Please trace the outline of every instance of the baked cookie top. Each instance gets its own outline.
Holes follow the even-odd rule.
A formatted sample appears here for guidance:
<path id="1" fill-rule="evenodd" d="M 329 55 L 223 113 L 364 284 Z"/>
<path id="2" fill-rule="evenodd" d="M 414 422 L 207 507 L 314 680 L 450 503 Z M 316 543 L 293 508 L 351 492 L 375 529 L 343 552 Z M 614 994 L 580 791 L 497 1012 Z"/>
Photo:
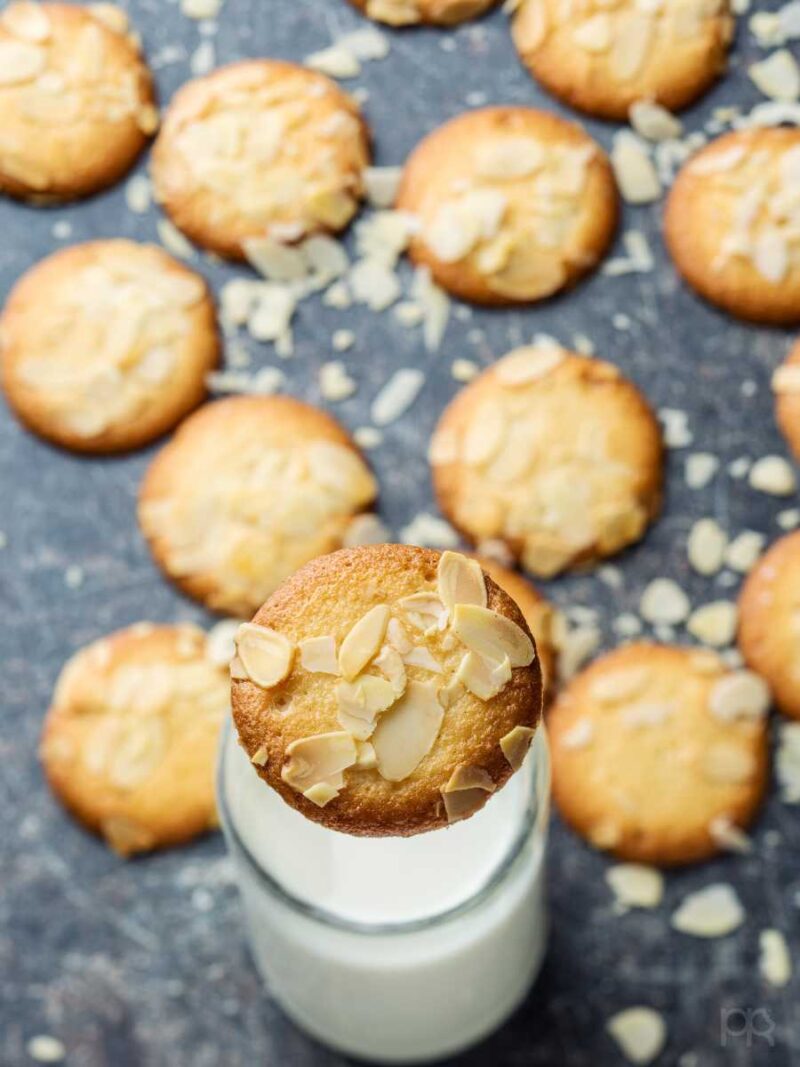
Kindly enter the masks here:
<path id="1" fill-rule="evenodd" d="M 405 26 L 423 23 L 450 26 L 476 17 L 496 4 L 498 0 L 351 0 L 354 6 L 360 9 L 370 18 L 393 26 Z"/>
<path id="2" fill-rule="evenodd" d="M 522 763 L 541 713 L 541 676 L 533 642 L 520 610 L 474 561 L 453 552 L 440 553 L 401 545 L 380 545 L 344 550 L 312 561 L 286 581 L 237 635 L 237 655 L 232 664 L 234 721 L 241 741 L 259 775 L 289 803 L 310 818 L 337 830 L 360 835 L 411 835 L 466 818 L 479 809 Z"/>
<path id="3" fill-rule="evenodd" d="M 0 350 L 3 386 L 14 411 L 36 433 L 64 447 L 87 452 L 116 451 L 140 446 L 165 432 L 201 401 L 206 392 L 205 377 L 218 361 L 219 349 L 212 298 L 204 279 L 156 247 L 119 239 L 96 241 L 59 250 L 30 269 L 14 287 L 0 319 Z"/>
<path id="4" fill-rule="evenodd" d="M 93 193 L 119 179 L 131 166 L 158 124 L 158 113 L 154 103 L 152 78 L 128 29 L 126 13 L 108 3 L 84 7 L 63 3 L 35 3 L 24 0 L 7 5 L 0 16 L 0 191 L 18 197 L 49 201 L 67 200 Z"/>
<path id="5" fill-rule="evenodd" d="M 770 693 L 761 679 L 747 671 L 727 669 L 716 653 L 638 642 L 601 657 L 568 684 L 547 717 L 553 764 L 553 796 L 564 819 L 597 848 L 608 849 L 622 859 L 659 865 L 679 864 L 703 859 L 717 852 L 726 827 L 746 827 L 755 815 L 765 791 L 768 773 L 768 743 L 766 721 Z"/>
<path id="6" fill-rule="evenodd" d="M 417 217 L 419 228 L 409 247 L 414 262 L 429 267 L 437 283 L 456 295 L 478 303 L 499 304 L 540 300 L 567 286 L 596 265 L 612 239 L 617 217 L 616 188 L 608 161 L 600 148 L 580 127 L 548 113 L 525 107 L 492 107 L 464 113 L 439 127 L 416 147 L 405 166 L 396 207 Z"/>
<path id="7" fill-rule="evenodd" d="M 82 824 L 103 836 L 112 849 L 123 855 L 181 843 L 217 825 L 213 779 L 219 729 L 231 703 L 227 668 L 212 659 L 203 631 L 190 625 L 168 626 L 140 623 L 91 643 L 73 656 L 61 671 L 45 723 L 40 752 L 47 778 L 56 795 Z"/>
<path id="8" fill-rule="evenodd" d="M 429 447 L 434 486 L 441 508 L 453 524 L 473 542 L 501 539 L 529 572 L 546 577 L 570 567 L 611 555 L 639 538 L 660 507 L 662 476 L 662 444 L 659 423 L 639 390 L 609 363 L 572 354 L 551 343 L 517 349 L 494 364 L 458 393 L 442 415 Z"/>
<path id="9" fill-rule="evenodd" d="M 793 345 L 781 366 L 777 368 L 772 378 L 772 388 L 775 395 L 775 413 L 778 424 L 795 458 L 800 458 L 800 340 Z"/>
<path id="10" fill-rule="evenodd" d="M 185 84 L 172 99 L 153 151 L 152 168 L 155 195 L 178 227 L 199 244 L 225 257 L 242 258 L 245 239 L 269 236 L 291 242 L 317 231 L 339 231 L 350 221 L 363 194 L 363 172 L 370 159 L 366 127 L 355 102 L 327 77 L 292 63 L 268 59 L 236 62 Z"/>
<path id="11" fill-rule="evenodd" d="M 800 719 L 800 532 L 792 532 L 775 541 L 750 572 L 740 595 L 738 644 L 747 664 L 765 678 L 772 690 L 778 709 L 792 718 Z"/>
<path id="12" fill-rule="evenodd" d="M 800 129 L 776 127 L 737 131 L 718 138 L 694 155 L 681 169 L 668 198 L 665 217 L 665 239 L 678 271 L 703 297 L 739 318 L 771 323 L 800 322 Z"/>
<path id="13" fill-rule="evenodd" d="M 327 413 L 288 397 L 239 396 L 207 404 L 183 423 L 173 439 L 156 455 L 142 483 L 138 514 L 141 528 L 160 567 L 186 592 L 214 610 L 249 618 L 282 580 L 311 558 L 341 547 L 353 517 L 373 503 L 378 488 L 369 468 L 344 428 Z"/>
<path id="14" fill-rule="evenodd" d="M 519 0 L 513 18 L 512 37 L 523 62 L 535 79 L 561 100 L 585 112 L 608 119 L 625 120 L 631 105 L 639 101 L 656 101 L 672 111 L 683 108 L 700 95 L 723 72 L 735 25 L 726 0 L 660 0 L 656 3 L 633 0 Z"/>

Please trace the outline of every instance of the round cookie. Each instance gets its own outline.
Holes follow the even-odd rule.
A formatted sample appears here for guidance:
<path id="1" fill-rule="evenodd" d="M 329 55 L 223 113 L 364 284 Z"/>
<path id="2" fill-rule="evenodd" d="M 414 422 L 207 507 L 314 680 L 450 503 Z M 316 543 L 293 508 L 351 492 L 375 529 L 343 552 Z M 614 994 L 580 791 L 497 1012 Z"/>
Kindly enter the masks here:
<path id="1" fill-rule="evenodd" d="M 235 259 L 244 258 L 243 244 L 247 239 L 268 237 L 290 242 L 319 231 L 341 231 L 354 216 L 363 193 L 363 172 L 370 159 L 367 129 L 355 102 L 327 77 L 303 67 L 278 60 L 249 60 L 228 65 L 184 85 L 173 97 L 152 153 L 154 193 L 176 225 L 194 241 L 220 255 Z"/>
<path id="2" fill-rule="evenodd" d="M 778 324 L 800 321 L 800 129 L 775 127 L 736 131 L 714 140 L 690 159 L 680 171 L 667 201 L 664 228 L 667 245 L 678 271 L 701 296 L 741 319 Z"/>
<path id="3" fill-rule="evenodd" d="M 31 430 L 54 443 L 82 452 L 103 453 L 139 447 L 169 430 L 206 395 L 205 376 L 218 362 L 219 346 L 212 298 L 204 280 L 155 246 L 119 239 L 90 242 L 58 251 L 30 269 L 14 287 L 0 319 L 0 351 L 3 388 L 14 411 Z"/>
<path id="4" fill-rule="evenodd" d="M 534 645 L 520 610 L 474 561 L 454 552 L 439 553 L 403 545 L 378 545 L 344 550 L 312 561 L 289 578 L 237 634 L 237 655 L 231 663 L 233 714 L 239 737 L 259 776 L 304 815 L 333 829 L 357 835 L 413 835 L 471 816 L 521 767 L 542 711 L 541 676 Z"/>
<path id="5" fill-rule="evenodd" d="M 281 582 L 308 560 L 341 547 L 353 517 L 371 505 L 377 494 L 377 484 L 358 450 L 343 427 L 325 412 L 286 396 L 240 396 L 209 403 L 191 416 L 156 456 L 142 483 L 138 513 L 140 525 L 159 567 L 186 592 L 214 610 L 249 618 Z"/>
<path id="6" fill-rule="evenodd" d="M 45 202 L 65 201 L 88 195 L 115 182 L 128 171 L 158 125 L 158 112 L 154 104 L 152 78 L 133 37 L 127 31 L 127 17 L 122 10 L 106 4 L 82 7 L 64 3 L 36 3 L 20 0 L 7 6 L 0 16 L 0 191 L 15 197 Z"/>
<path id="7" fill-rule="evenodd" d="M 476 556 L 482 568 L 497 585 L 512 598 L 521 611 L 534 639 L 541 669 L 543 686 L 546 698 L 551 697 L 555 691 L 557 654 L 553 636 L 553 628 L 555 612 L 552 604 L 523 576 L 498 562 L 483 556 Z"/>
<path id="8" fill-rule="evenodd" d="M 762 676 L 770 686 L 779 709 L 787 716 L 800 720 L 800 531 L 785 535 L 774 542 L 749 573 L 739 597 L 739 611 L 738 646 L 748 666 Z"/>
<path id="9" fill-rule="evenodd" d="M 410 254 L 416 264 L 428 267 L 437 283 L 458 297 L 481 304 L 498 305 L 539 301 L 575 282 L 597 264 L 612 239 L 617 217 L 617 192 L 608 160 L 598 145 L 578 126 L 549 113 L 525 107 L 492 107 L 464 113 L 439 127 L 415 148 L 404 169 L 396 207 L 417 217 L 419 229 L 411 241 Z"/>
<path id="10" fill-rule="evenodd" d="M 519 56 L 533 77 L 546 89 L 571 106 L 601 118 L 625 121 L 631 105 L 639 101 L 656 101 L 671 110 L 682 109 L 702 94 L 723 72 L 735 25 L 726 0 L 664 0 L 660 3 L 642 3 L 635 0 L 617 0 L 610 4 L 595 0 L 580 0 L 574 5 L 566 5 L 557 0 L 519 0 L 513 20 L 512 34 Z"/>
<path id="11" fill-rule="evenodd" d="M 630 644 L 600 658 L 568 684 L 547 718 L 553 765 L 553 795 L 562 816 L 573 829 L 598 848 L 609 850 L 622 860 L 671 866 L 705 859 L 718 851 L 724 831 L 731 826 L 747 827 L 755 816 L 767 787 L 769 754 L 766 720 L 770 694 L 761 679 L 747 671 L 730 671 L 713 652 L 645 643 Z"/>
<path id="12" fill-rule="evenodd" d="M 351 0 L 354 6 L 361 10 L 371 19 L 393 26 L 405 26 L 417 24 L 426 24 L 450 26 L 478 17 L 496 4 L 498 0 Z"/>
<path id="13" fill-rule="evenodd" d="M 121 856 L 178 844 L 217 826 L 214 771 L 220 725 L 229 711 L 230 698 L 227 667 L 212 659 L 204 633 L 192 625 L 168 626 L 140 623 L 94 642 L 76 653 L 62 669 L 45 722 L 40 753 L 47 779 L 58 798 L 85 827 L 101 835 Z"/>
<path id="14" fill-rule="evenodd" d="M 800 340 L 793 346 L 783 363 L 776 371 L 772 379 L 772 386 L 775 397 L 775 412 L 778 425 L 794 456 L 800 460 Z"/>
<path id="15" fill-rule="evenodd" d="M 662 444 L 659 424 L 640 391 L 611 364 L 573 354 L 549 343 L 517 349 L 494 364 L 459 392 L 441 416 L 429 448 L 434 487 L 442 511 L 470 542 L 501 540 L 529 572 L 544 577 L 609 556 L 640 538 L 660 507 L 662 479 Z"/>

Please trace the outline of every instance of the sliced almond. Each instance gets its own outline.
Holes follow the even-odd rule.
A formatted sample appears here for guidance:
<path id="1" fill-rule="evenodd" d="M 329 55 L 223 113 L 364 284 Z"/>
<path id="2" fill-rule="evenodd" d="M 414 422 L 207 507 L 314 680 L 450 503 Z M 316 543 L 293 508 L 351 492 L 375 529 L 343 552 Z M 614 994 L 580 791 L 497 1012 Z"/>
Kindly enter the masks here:
<path id="1" fill-rule="evenodd" d="M 237 632 L 236 641 L 238 660 L 249 679 L 262 688 L 269 688 L 276 685 L 284 679 L 290 671 L 294 654 L 294 645 L 288 638 L 273 629 L 255 624 L 242 624 Z"/>
<path id="2" fill-rule="evenodd" d="M 337 685 L 336 692 L 338 707 L 338 719 L 341 725 L 358 740 L 366 740 L 373 733 L 376 716 L 390 707 L 397 699 L 397 694 L 390 682 L 383 678 L 367 675 L 352 683 L 342 682 Z"/>
<path id="3" fill-rule="evenodd" d="M 359 741 L 357 744 L 357 758 L 355 766 L 359 769 L 366 770 L 377 768 L 377 759 L 373 745 L 368 741 Z"/>
<path id="4" fill-rule="evenodd" d="M 753 755 L 746 749 L 732 742 L 719 741 L 711 745 L 705 755 L 703 768 L 709 780 L 716 783 L 736 785 L 750 780 L 755 772 L 756 764 Z"/>
<path id="5" fill-rule="evenodd" d="M 2 23 L 5 29 L 16 37 L 29 42 L 38 43 L 44 42 L 50 37 L 51 25 L 47 13 L 39 4 L 23 0 L 23 2 L 13 3 L 6 8 L 1 17 Z"/>
<path id="6" fill-rule="evenodd" d="M 591 695 L 593 699 L 604 704 L 612 704 L 628 700 L 640 694 L 651 676 L 649 668 L 642 666 L 619 669 L 609 674 L 602 674 L 594 682 L 591 687 Z"/>
<path id="7" fill-rule="evenodd" d="M 455 675 L 455 680 L 460 683 L 475 696 L 484 701 L 490 700 L 500 692 L 511 678 L 512 674 L 509 657 L 505 656 L 503 660 L 499 662 L 488 660 L 472 651 L 468 651 L 463 657 Z"/>
<path id="8" fill-rule="evenodd" d="M 400 621 L 395 618 L 391 618 L 387 627 L 387 639 L 392 648 L 402 655 L 410 650 L 412 643 L 405 629 Z"/>
<path id="9" fill-rule="evenodd" d="M 289 744 L 286 749 L 286 756 L 288 760 L 284 765 L 281 772 L 282 779 L 293 788 L 303 793 L 320 783 L 327 781 L 355 764 L 357 757 L 356 741 L 346 730 L 322 734 L 300 739 Z"/>
<path id="10" fill-rule="evenodd" d="M 514 622 L 492 610 L 474 605 L 458 604 L 453 611 L 453 630 L 470 650 L 494 662 L 501 663 L 507 656 L 512 668 L 527 666 L 533 661 L 535 654 L 533 643 L 526 633 Z"/>
<path id="11" fill-rule="evenodd" d="M 517 725 L 500 740 L 500 747 L 507 761 L 514 771 L 519 770 L 529 749 L 535 733 L 533 728 Z"/>
<path id="12" fill-rule="evenodd" d="M 353 680 L 377 653 L 383 641 L 390 615 L 389 608 L 385 605 L 376 605 L 361 618 L 352 628 L 342 643 L 339 655 L 339 667 L 342 675 L 348 680 Z"/>
<path id="13" fill-rule="evenodd" d="M 421 592 L 403 598 L 398 602 L 398 606 L 404 613 L 409 621 L 419 629 L 426 631 L 431 628 L 445 629 L 448 618 L 448 610 L 435 593 Z"/>
<path id="14" fill-rule="evenodd" d="M 458 604 L 474 604 L 486 608 L 487 600 L 486 585 L 482 569 L 478 563 L 458 553 L 445 551 L 439 561 L 437 573 L 439 598 L 446 607 L 451 610 Z"/>
<path id="15" fill-rule="evenodd" d="M 323 636 L 302 640 L 299 645 L 301 664 L 304 669 L 313 673 L 325 673 L 333 675 L 339 675 L 339 667 L 336 652 L 336 645 L 334 636 Z"/>
<path id="16" fill-rule="evenodd" d="M 263 767 L 268 763 L 268 749 L 266 745 L 261 745 L 251 757 L 250 762 L 256 766 Z"/>
<path id="17" fill-rule="evenodd" d="M 397 696 L 401 696 L 405 689 L 407 679 L 405 665 L 399 652 L 394 648 L 385 644 L 374 661 L 374 665 L 388 680 Z"/>
<path id="18" fill-rule="evenodd" d="M 402 658 L 406 666 L 415 666 L 434 673 L 442 673 L 442 665 L 433 656 L 426 646 L 415 646 Z"/>
<path id="19" fill-rule="evenodd" d="M 316 805 L 321 808 L 325 807 L 328 803 L 339 795 L 339 790 L 328 782 L 320 782 L 311 787 L 303 792 L 304 797 Z"/>
<path id="20" fill-rule="evenodd" d="M 44 70 L 46 63 L 46 56 L 44 50 L 33 44 L 18 40 L 2 40 L 0 44 L 0 85 L 8 85 L 24 83 L 32 80 Z"/>
<path id="21" fill-rule="evenodd" d="M 433 686 L 413 681 L 408 684 L 405 694 L 394 707 L 382 716 L 372 737 L 380 774 L 387 780 L 397 782 L 404 780 L 414 771 L 433 746 L 440 730 L 444 712 Z"/>
<path id="22" fill-rule="evenodd" d="M 756 673 L 746 670 L 739 670 L 727 674 L 716 682 L 710 692 L 708 704 L 710 712 L 723 722 L 748 721 L 758 721 L 766 715 L 770 701 L 770 693 L 767 685 Z"/>
<path id="23" fill-rule="evenodd" d="M 498 381 L 505 386 L 514 386 L 526 384 L 546 376 L 565 360 L 565 351 L 557 344 L 538 344 L 517 349 L 502 358 L 495 367 L 495 375 Z"/>
<path id="24" fill-rule="evenodd" d="M 479 789 L 489 792 L 495 791 L 496 785 L 487 771 L 483 768 L 470 765 L 460 765 L 454 771 L 445 787 L 441 790 L 442 794 L 466 790 Z"/>

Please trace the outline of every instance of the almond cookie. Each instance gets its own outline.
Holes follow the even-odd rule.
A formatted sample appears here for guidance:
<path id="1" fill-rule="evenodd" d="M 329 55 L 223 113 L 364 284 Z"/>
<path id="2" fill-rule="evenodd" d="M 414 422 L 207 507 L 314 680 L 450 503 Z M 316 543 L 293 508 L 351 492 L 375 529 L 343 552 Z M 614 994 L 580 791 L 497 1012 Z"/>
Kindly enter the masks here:
<path id="1" fill-rule="evenodd" d="M 351 0 L 354 6 L 360 9 L 371 19 L 393 26 L 405 26 L 417 24 L 427 24 L 451 26 L 479 16 L 495 5 L 498 0 Z"/>
<path id="2" fill-rule="evenodd" d="M 175 224 L 195 242 L 227 258 L 243 259 L 243 241 L 270 236 L 281 241 L 295 241 L 309 233 L 342 230 L 354 215 L 364 191 L 363 172 L 370 159 L 366 126 L 354 101 L 327 77 L 300 66 L 276 60 L 249 60 L 228 65 L 184 85 L 172 100 L 153 151 L 152 170 L 155 194 Z"/>
<path id="3" fill-rule="evenodd" d="M 284 583 L 237 635 L 237 654 L 231 664 L 233 714 L 239 737 L 259 776 L 304 815 L 331 828 L 357 835 L 411 835 L 466 818 L 483 806 L 523 762 L 542 711 L 541 674 L 531 634 L 518 607 L 483 571 L 476 561 L 454 552 L 442 553 L 401 545 L 379 545 L 345 550 L 312 561 Z"/>
<path id="4" fill-rule="evenodd" d="M 107 3 L 83 7 L 63 3 L 35 3 L 21 0 L 6 7 L 0 16 L 0 191 L 16 197 L 45 202 L 65 201 L 90 194 L 115 182 L 128 171 L 158 125 L 151 75 L 127 26 L 127 17 L 123 11 Z"/>
<path id="5" fill-rule="evenodd" d="M 496 305 L 541 300 L 574 282 L 597 264 L 612 239 L 617 217 L 616 188 L 608 160 L 598 145 L 578 126 L 545 112 L 523 107 L 492 107 L 462 114 L 435 130 L 416 147 L 405 166 L 396 207 L 416 217 L 418 229 L 410 244 L 410 255 L 416 264 L 429 267 L 437 283 L 455 295 L 478 303 Z"/>
<path id="6" fill-rule="evenodd" d="M 429 448 L 434 487 L 441 508 L 451 522 L 471 541 L 501 540 L 529 572 L 544 577 L 609 556 L 640 538 L 660 507 L 662 479 L 662 442 L 659 424 L 643 396 L 614 366 L 598 359 L 584 358 L 548 343 L 517 349 L 497 362 L 457 394 L 442 415 Z"/>
<path id="7" fill-rule="evenodd" d="M 555 690 L 556 674 L 556 649 L 553 635 L 555 616 L 555 611 L 552 604 L 523 576 L 494 560 L 481 556 L 477 556 L 478 561 L 485 572 L 519 607 L 534 638 L 542 675 L 542 681 L 546 699 L 550 698 Z"/>
<path id="8" fill-rule="evenodd" d="M 793 532 L 778 539 L 751 570 L 740 594 L 738 645 L 748 665 L 762 676 L 770 686 L 779 710 L 793 718 L 800 719 L 800 532 Z"/>
<path id="9" fill-rule="evenodd" d="M 775 411 L 777 423 L 796 459 L 800 459 L 800 342 L 796 342 L 783 363 L 775 372 L 772 379 L 772 388 L 775 395 Z"/>
<path id="10" fill-rule="evenodd" d="M 726 829 L 747 827 L 755 816 L 766 789 L 768 777 L 768 742 L 766 722 L 770 694 L 761 679 L 747 670 L 729 670 L 715 653 L 648 643 L 630 644 L 600 658 L 569 683 L 557 700 L 548 719 L 553 765 L 553 794 L 562 816 L 572 828 L 597 848 L 610 850 L 620 859 L 666 866 L 702 860 L 718 852 Z"/>
<path id="11" fill-rule="evenodd" d="M 378 487 L 369 469 L 347 432 L 328 414 L 289 397 L 241 396 L 210 403 L 189 417 L 152 462 L 141 487 L 138 518 L 158 566 L 186 592 L 215 610 L 249 618 L 284 579 L 313 557 L 340 548 L 354 517 L 374 501 Z"/>
<path id="12" fill-rule="evenodd" d="M 656 101 L 671 110 L 682 109 L 702 94 L 723 71 L 735 24 L 727 0 L 664 0 L 656 3 L 637 0 L 580 0 L 575 4 L 564 4 L 557 0 L 519 0 L 513 20 L 512 35 L 519 55 L 532 76 L 546 89 L 570 105 L 595 116 L 615 120 L 626 120 L 630 106 L 639 101 Z"/>
<path id="13" fill-rule="evenodd" d="M 169 430 L 205 396 L 205 377 L 218 361 L 219 346 L 212 298 L 204 280 L 157 247 L 120 239 L 97 241 L 70 247 L 51 255 L 28 271 L 13 289 L 0 319 L 0 351 L 3 387 L 14 411 L 31 430 L 56 444 L 82 452 L 103 453 L 139 447 Z"/>
<path id="14" fill-rule="evenodd" d="M 665 212 L 665 238 L 678 271 L 701 296 L 736 316 L 751 321 L 780 324 L 800 321 L 800 129 L 775 127 L 737 131 L 716 139 L 690 159 L 681 170 L 670 193 Z"/>
<path id="15" fill-rule="evenodd" d="M 204 632 L 190 625 L 168 626 L 140 623 L 94 642 L 76 653 L 62 669 L 45 723 L 40 752 L 48 782 L 62 803 L 87 828 L 101 835 L 122 856 L 184 842 L 216 826 L 214 771 L 219 728 L 230 707 L 228 671 L 211 656 Z"/>

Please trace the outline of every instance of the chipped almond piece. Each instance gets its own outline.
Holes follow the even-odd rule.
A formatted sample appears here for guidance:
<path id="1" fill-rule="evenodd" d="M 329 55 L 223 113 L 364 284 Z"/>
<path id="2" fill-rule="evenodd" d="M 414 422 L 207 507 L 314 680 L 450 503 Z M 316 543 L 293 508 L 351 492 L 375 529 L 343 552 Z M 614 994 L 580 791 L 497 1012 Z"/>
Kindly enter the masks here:
<path id="1" fill-rule="evenodd" d="M 368 741 L 357 741 L 357 753 L 356 768 L 363 770 L 370 770 L 377 768 L 377 757 L 373 745 Z"/>
<path id="2" fill-rule="evenodd" d="M 662 902 L 664 887 L 663 875 L 655 868 L 640 864 L 615 864 L 606 870 L 605 879 L 615 895 L 617 904 L 621 907 L 655 908 Z"/>
<path id="3" fill-rule="evenodd" d="M 716 682 L 709 695 L 709 709 L 713 715 L 724 722 L 747 721 L 758 721 L 764 718 L 768 712 L 770 701 L 770 691 L 765 681 L 752 671 L 740 670 L 726 675 Z"/>
<path id="4" fill-rule="evenodd" d="M 391 710 L 382 716 L 372 736 L 372 742 L 381 776 L 389 781 L 400 782 L 412 774 L 432 748 L 441 727 L 444 711 L 437 698 L 436 687 L 411 680 L 407 686 L 404 694 Z"/>
<path id="5" fill-rule="evenodd" d="M 303 792 L 304 797 L 316 805 L 321 808 L 325 807 L 328 803 L 339 795 L 339 790 L 328 782 L 319 782 Z"/>
<path id="6" fill-rule="evenodd" d="M 778 929 L 764 929 L 759 935 L 760 954 L 759 959 L 759 970 L 763 978 L 773 987 L 781 988 L 789 984 L 793 971 L 791 954 L 785 937 Z"/>
<path id="7" fill-rule="evenodd" d="M 530 748 L 535 732 L 531 727 L 516 726 L 499 741 L 502 752 L 513 771 L 519 770 Z"/>
<path id="8" fill-rule="evenodd" d="M 691 606 L 687 596 L 678 584 L 671 579 L 659 578 L 650 582 L 643 592 L 640 603 L 640 611 L 644 619 L 651 623 L 673 625 L 684 621 L 689 614 Z"/>
<path id="9" fill-rule="evenodd" d="M 314 786 L 334 777 L 353 765 L 357 758 L 356 742 L 349 732 L 344 731 L 327 733 L 299 739 L 290 743 L 286 748 L 284 764 L 281 771 L 281 778 L 294 789 L 304 793 Z"/>
<path id="10" fill-rule="evenodd" d="M 685 897 L 682 903 L 672 916 L 671 924 L 677 931 L 701 938 L 715 938 L 724 936 L 736 929 L 743 923 L 745 916 L 744 910 L 733 888 L 724 882 L 709 886 Z"/>
<path id="11" fill-rule="evenodd" d="M 605 1026 L 629 1062 L 639 1065 L 646 1065 L 651 1063 L 659 1056 L 666 1042 L 666 1026 L 662 1015 L 650 1007 L 631 1007 L 620 1012 L 610 1018 Z"/>
<path id="12" fill-rule="evenodd" d="M 727 535 L 715 520 L 708 518 L 699 520 L 695 523 L 690 531 L 687 546 L 689 561 L 694 569 L 701 574 L 707 576 L 717 573 L 722 566 L 728 542 Z"/>
<path id="13" fill-rule="evenodd" d="M 397 696 L 401 695 L 405 689 L 407 678 L 404 660 L 397 648 L 390 644 L 383 646 L 379 654 L 375 657 L 373 664 L 388 680 Z M 410 642 L 405 651 L 406 655 L 411 652 Z M 398 621 L 393 619 L 390 624 Z"/>
<path id="14" fill-rule="evenodd" d="M 339 675 L 339 666 L 336 651 L 336 643 L 333 635 L 304 639 L 299 643 L 300 661 L 303 668 L 310 672 L 325 673 L 333 675 Z"/>
<path id="15" fill-rule="evenodd" d="M 262 767 L 266 766 L 268 761 L 268 749 L 266 745 L 261 745 L 250 758 L 251 763 L 257 766 Z"/>
<path id="16" fill-rule="evenodd" d="M 291 669 L 295 650 L 291 641 L 283 635 L 272 629 L 253 624 L 242 624 L 237 632 L 236 641 L 238 659 L 249 679 L 262 688 L 269 688 L 276 685 L 285 679 Z"/>
<path id="17" fill-rule="evenodd" d="M 389 608 L 384 603 L 374 607 L 354 625 L 342 642 L 339 654 L 339 669 L 346 679 L 353 680 L 378 652 L 383 642 L 390 616 Z"/>
<path id="18" fill-rule="evenodd" d="M 475 605 L 459 604 L 453 610 L 452 629 L 470 650 L 496 663 L 502 663 L 507 656 L 512 668 L 529 666 L 535 656 L 535 649 L 528 635 L 513 621 L 489 609 Z"/>
<path id="19" fill-rule="evenodd" d="M 611 160 L 621 194 L 629 204 L 645 204 L 656 200 L 661 196 L 662 188 L 656 169 L 647 152 L 645 145 L 634 135 L 624 130 L 615 134 Z"/>
<path id="20" fill-rule="evenodd" d="M 731 601 L 719 600 L 701 606 L 693 611 L 686 623 L 687 631 L 698 640 L 713 647 L 721 648 L 731 644 L 735 636 L 737 621 L 737 612 L 736 605 Z"/>
<path id="21" fill-rule="evenodd" d="M 454 677 L 460 683 L 470 692 L 482 700 L 487 701 L 492 699 L 501 692 L 512 676 L 510 661 L 508 655 L 501 661 L 489 660 L 474 652 L 468 652 L 463 657 Z"/>
<path id="22" fill-rule="evenodd" d="M 460 821 L 473 815 L 485 804 L 487 797 L 487 792 L 480 788 L 460 790 L 453 792 L 442 791 L 442 798 L 448 824 Z"/>
<path id="23" fill-rule="evenodd" d="M 336 690 L 339 723 L 358 740 L 365 741 L 373 734 L 376 716 L 392 706 L 398 698 L 395 688 L 385 679 L 366 674 L 354 683 L 342 682 L 337 685 Z"/>
<path id="24" fill-rule="evenodd" d="M 658 104 L 647 100 L 641 100 L 631 105 L 629 112 L 630 123 L 636 132 L 650 141 L 656 142 L 679 138 L 682 132 L 682 123 L 665 108 Z"/>
<path id="25" fill-rule="evenodd" d="M 442 554 L 438 567 L 438 596 L 447 609 L 452 611 L 457 604 L 471 604 L 486 608 L 487 600 L 485 579 L 479 563 L 458 553 L 446 551 Z"/>
<path id="26" fill-rule="evenodd" d="M 459 765 L 453 772 L 442 792 L 446 793 L 465 790 L 479 789 L 492 793 L 495 789 L 495 784 L 488 772 L 484 768 L 468 765 Z"/>

